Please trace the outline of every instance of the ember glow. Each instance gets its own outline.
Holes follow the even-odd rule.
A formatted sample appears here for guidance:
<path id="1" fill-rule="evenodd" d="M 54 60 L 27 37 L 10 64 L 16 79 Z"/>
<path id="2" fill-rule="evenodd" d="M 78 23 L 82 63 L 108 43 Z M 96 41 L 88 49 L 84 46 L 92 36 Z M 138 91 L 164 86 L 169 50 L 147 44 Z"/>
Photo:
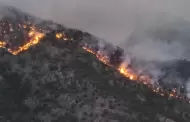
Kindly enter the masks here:
<path id="1" fill-rule="evenodd" d="M 67 38 L 64 33 L 56 33 L 56 35 L 55 35 L 57 39 L 62 39 L 66 41 L 67 40 L 73 40 L 68 38 Z"/>
<path id="2" fill-rule="evenodd" d="M 115 68 L 118 72 L 124 76 L 129 79 L 143 84 L 148 86 L 151 90 L 157 94 L 162 95 L 160 96 L 165 96 L 169 98 L 173 98 L 178 99 L 185 101 L 188 101 L 186 102 L 190 103 L 190 98 L 189 100 L 186 96 L 182 95 L 178 95 L 176 91 L 176 88 L 175 88 L 170 92 L 166 90 L 164 90 L 158 85 L 153 85 L 151 82 L 152 78 L 147 75 L 140 75 L 137 73 L 131 68 L 127 68 L 128 64 L 126 62 L 120 63 L 122 64 L 118 67 L 115 67 L 109 63 L 109 60 L 105 57 L 99 53 L 97 53 L 91 49 L 85 46 L 83 46 L 83 49 L 88 52 L 96 56 L 100 61 L 109 66 Z"/>
<path id="3" fill-rule="evenodd" d="M 61 39 L 63 36 L 63 34 L 61 33 L 57 33 L 56 36 L 57 39 Z"/>
<path id="4" fill-rule="evenodd" d="M 5 48 L 6 44 L 5 42 L 1 41 L 0 42 L 0 48 Z"/>
<path id="5" fill-rule="evenodd" d="M 119 67 L 120 68 L 117 68 L 119 72 L 125 76 L 126 77 L 127 77 L 132 80 L 137 80 L 137 76 L 132 70 L 125 68 L 129 65 L 125 63 L 127 62 L 123 62 Z"/>
<path id="6" fill-rule="evenodd" d="M 16 50 L 14 47 L 14 49 L 11 47 L 5 47 L 9 45 L 6 41 L 0 41 L 0 48 L 6 48 L 8 52 L 9 52 L 14 55 L 20 54 L 19 53 L 27 50 L 32 46 L 38 44 L 42 39 L 42 38 L 46 36 L 46 34 L 40 31 L 37 30 L 41 30 L 43 29 L 38 29 L 34 26 L 32 25 L 33 26 L 25 25 L 25 24 L 21 26 L 25 29 L 29 28 L 27 29 L 31 29 L 30 30 L 27 35 L 28 38 L 29 36 L 29 40 L 25 41 L 28 42 L 24 44 L 24 45 L 16 47 Z M 64 33 L 56 33 L 56 35 L 55 35 L 57 39 L 60 39 L 66 40 L 70 39 L 66 37 Z M 21 27 L 20 23 L 19 26 Z M 11 27 L 10 29 L 12 29 Z"/>
<path id="7" fill-rule="evenodd" d="M 18 47 L 15 49 L 9 48 L 8 46 L 7 50 L 14 55 L 20 54 L 19 53 L 24 51 L 31 47 L 32 46 L 38 44 L 40 41 L 45 35 L 44 33 L 39 32 L 34 29 L 30 30 L 32 31 L 29 31 L 28 35 L 31 39 L 28 41 L 27 42 L 27 43 L 23 45 Z M 0 41 L 0 47 L 5 48 L 5 46 L 8 44 L 6 42 L 2 41 Z"/>
<path id="8" fill-rule="evenodd" d="M 190 100 L 188 99 L 184 96 L 180 95 L 176 92 L 176 88 L 174 88 L 171 92 L 164 90 L 158 85 L 153 85 L 151 82 L 152 78 L 147 75 L 143 75 L 136 72 L 131 68 L 127 62 L 123 62 L 117 67 L 112 65 L 109 60 L 109 56 L 106 55 L 99 51 L 96 52 L 94 51 L 86 45 L 82 47 L 84 50 L 92 54 L 103 63 L 115 69 L 121 74 L 127 78 L 133 81 L 137 81 L 138 82 L 146 85 L 154 92 L 162 96 L 166 96 L 170 98 L 175 98 L 179 99 L 184 100 L 190 103 Z M 3 48 L 7 49 L 8 51 L 14 55 L 18 55 L 19 53 L 27 50 L 32 46 L 38 44 L 42 39 L 42 38 L 46 36 L 46 34 L 37 30 L 43 30 L 41 29 L 35 29 L 37 28 L 33 26 L 29 26 L 30 30 L 28 33 L 29 40 L 26 41 L 27 43 L 14 49 L 8 46 L 10 45 L 5 41 L 0 41 L 0 47 Z M 68 38 L 64 33 L 56 33 L 54 37 L 60 40 L 73 40 L 72 38 Z M 21 26 L 25 29 L 29 27 L 26 25 Z"/>
<path id="9" fill-rule="evenodd" d="M 40 41 L 45 35 L 43 33 L 35 32 L 34 31 L 34 36 L 30 39 L 28 43 L 24 44 L 23 46 L 19 46 L 17 50 L 13 50 L 10 48 L 7 50 L 10 52 L 14 55 L 16 55 L 21 52 L 26 50 L 32 46 L 38 44 Z"/>

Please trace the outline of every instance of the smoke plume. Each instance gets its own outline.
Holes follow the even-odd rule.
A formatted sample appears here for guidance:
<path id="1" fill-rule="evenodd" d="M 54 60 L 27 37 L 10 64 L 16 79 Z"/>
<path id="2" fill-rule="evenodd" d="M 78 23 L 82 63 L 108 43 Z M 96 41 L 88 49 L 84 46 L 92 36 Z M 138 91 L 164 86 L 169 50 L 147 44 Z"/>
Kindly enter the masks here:
<path id="1" fill-rule="evenodd" d="M 112 0 L 58 0 L 16 0 L 0 0 L 9 5 L 12 5 L 22 10 L 33 14 L 34 15 L 39 16 L 45 19 L 51 19 L 55 21 L 63 24 L 69 27 L 79 28 L 96 35 L 107 40 L 113 43 L 117 44 L 125 40 L 126 36 L 130 35 L 135 27 L 145 23 L 149 25 L 154 21 L 149 22 L 149 19 L 157 19 L 152 15 L 156 16 L 163 13 L 167 15 L 171 15 L 177 17 L 172 19 L 180 18 L 190 20 L 189 9 L 190 1 L 184 0 L 126 0 L 122 0 L 118 1 Z M 147 18 L 147 20 L 140 19 L 143 18 Z M 160 21 L 156 21 L 155 24 Z"/>
<path id="2" fill-rule="evenodd" d="M 112 0 L 31 0 L 0 0 L 2 2 L 8 5 L 11 5 L 20 9 L 23 11 L 27 12 L 44 19 L 48 19 L 64 25 L 68 27 L 81 29 L 108 41 L 115 45 L 118 45 L 125 49 L 125 52 L 129 53 L 135 61 L 134 62 L 134 66 L 150 72 L 156 77 L 160 76 L 165 74 L 161 70 L 162 65 L 160 64 L 165 64 L 169 62 L 169 64 L 174 63 L 179 60 L 184 59 L 190 61 L 189 51 L 190 37 L 189 35 L 190 31 L 190 17 L 189 10 L 190 1 L 186 0 L 118 0 L 120 1 Z"/>
<path id="3" fill-rule="evenodd" d="M 5 4 L 14 6 L 24 11 L 40 17 L 44 19 L 49 19 L 62 24 L 69 27 L 81 29 L 85 31 L 89 32 L 114 44 L 119 45 L 126 49 L 130 52 L 132 52 L 135 57 L 145 60 L 169 60 L 185 58 L 185 59 L 189 59 L 187 51 L 187 39 L 189 39 L 188 32 L 187 34 L 189 24 L 188 22 L 190 19 L 189 11 L 189 7 L 190 1 L 182 0 L 119 0 L 121 1 L 109 0 L 67 0 L 61 1 L 63 0 L 32 0 L 0 0 Z M 172 43 L 167 43 L 167 41 L 172 41 Z M 130 43 L 134 43 L 131 46 Z"/>

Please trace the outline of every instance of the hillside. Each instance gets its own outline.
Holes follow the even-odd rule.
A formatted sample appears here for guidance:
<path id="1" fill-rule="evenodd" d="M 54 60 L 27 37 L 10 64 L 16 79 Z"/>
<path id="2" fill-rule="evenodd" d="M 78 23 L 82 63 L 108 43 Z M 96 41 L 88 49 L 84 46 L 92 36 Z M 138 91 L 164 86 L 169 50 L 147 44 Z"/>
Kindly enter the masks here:
<path id="1" fill-rule="evenodd" d="M 73 29 L 66 28 L 61 25 L 48 21 L 31 21 L 36 19 L 30 15 L 31 19 L 26 19 L 29 15 L 18 11 L 14 8 L 13 12 L 19 13 L 14 17 L 8 18 L 10 23 L 15 31 L 8 31 L 11 29 L 9 28 L 3 32 L 1 28 L 1 39 L 7 44 L 2 46 L 0 53 L 0 114 L 2 122 L 38 122 L 42 121 L 49 122 L 97 122 L 95 121 L 104 122 L 159 122 L 163 121 L 188 122 L 190 119 L 189 113 L 190 109 L 188 104 L 185 102 L 172 99 L 168 99 L 168 97 L 163 97 L 155 93 L 145 85 L 130 80 L 122 75 L 115 69 L 104 64 L 94 55 L 90 54 L 81 47 L 81 43 L 85 42 L 90 45 L 96 45 L 98 39 L 88 33 Z M 25 48 L 24 48 L 18 53 L 10 53 L 21 49 L 22 45 L 29 42 L 25 41 L 15 42 L 14 39 L 10 38 L 16 36 L 20 40 L 25 40 L 34 38 L 26 35 L 30 32 L 31 25 L 35 25 L 35 29 L 40 33 L 46 33 L 35 45 Z M 65 36 L 59 39 L 55 38 L 56 32 L 64 32 Z M 16 28 L 18 24 L 25 25 L 27 27 Z M 7 18 L 7 17 L 1 19 L 3 23 Z M 6 24 L 0 27 L 6 28 L 8 24 Z M 29 20 L 32 24 L 30 23 L 26 24 Z M 8 12 L 12 12 L 9 8 Z"/>

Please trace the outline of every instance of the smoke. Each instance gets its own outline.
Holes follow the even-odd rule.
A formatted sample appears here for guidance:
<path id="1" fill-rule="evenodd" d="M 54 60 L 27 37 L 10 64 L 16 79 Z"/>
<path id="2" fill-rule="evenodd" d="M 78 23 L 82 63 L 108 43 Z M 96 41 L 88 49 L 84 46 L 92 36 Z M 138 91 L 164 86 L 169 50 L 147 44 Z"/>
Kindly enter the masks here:
<path id="1" fill-rule="evenodd" d="M 172 36 L 176 36 L 175 33 L 179 36 L 187 36 L 184 38 L 189 39 L 188 34 L 184 35 L 182 31 L 186 31 L 186 27 L 190 25 L 187 21 L 190 21 L 189 9 L 190 1 L 184 0 L 122 0 L 118 1 L 112 0 L 58 0 L 32 0 L 0 0 L 6 4 L 14 6 L 24 11 L 40 17 L 44 19 L 49 19 L 59 23 L 63 24 L 68 27 L 77 28 L 91 33 L 112 43 L 112 44 L 119 45 L 126 49 L 128 52 L 133 53 L 133 56 L 139 59 L 146 60 L 154 60 L 158 61 L 159 60 L 164 61 L 184 58 L 189 60 L 187 45 L 188 41 L 185 41 L 183 37 L 176 37 L 172 43 L 173 44 L 167 44 L 167 42 Z M 185 24 L 187 25 L 181 27 L 179 26 Z M 174 31 L 181 31 L 179 32 L 172 32 Z"/>
<path id="2" fill-rule="evenodd" d="M 183 19 L 190 20 L 189 7 L 190 1 L 184 0 L 126 0 L 122 0 L 118 1 L 114 0 L 55 0 L 13 0 L 0 0 L 1 1 L 9 5 L 12 5 L 22 10 L 30 13 L 34 15 L 39 16 L 45 19 L 50 19 L 65 25 L 69 27 L 78 28 L 84 30 L 107 40 L 115 44 L 118 44 L 125 40 L 126 37 L 131 34 L 134 28 L 145 23 L 150 24 L 154 21 L 149 22 L 149 19 L 155 18 L 152 15 L 156 16 L 161 13 L 178 17 Z M 142 17 L 148 19 L 143 21 Z M 153 22 L 156 23 L 158 22 Z"/>
<path id="3" fill-rule="evenodd" d="M 127 53 L 131 54 L 132 58 L 135 59 L 134 66 L 141 69 L 146 70 L 150 72 L 156 77 L 165 74 L 161 71 L 160 64 L 167 62 L 174 62 L 181 59 L 190 60 L 189 50 L 190 36 L 189 37 L 190 29 L 190 17 L 189 10 L 190 12 L 189 4 L 190 6 L 190 1 L 186 0 L 118 0 L 120 1 L 112 0 L 31 0 L 0 0 L 0 2 L 16 7 L 22 10 L 22 11 L 30 13 L 43 19 L 48 19 L 64 25 L 68 27 L 81 29 L 88 32 L 113 44 L 118 45 L 125 49 Z"/>
<path id="4" fill-rule="evenodd" d="M 187 97 L 190 98 L 190 80 L 188 80 L 188 83 L 187 81 L 186 85 Z"/>

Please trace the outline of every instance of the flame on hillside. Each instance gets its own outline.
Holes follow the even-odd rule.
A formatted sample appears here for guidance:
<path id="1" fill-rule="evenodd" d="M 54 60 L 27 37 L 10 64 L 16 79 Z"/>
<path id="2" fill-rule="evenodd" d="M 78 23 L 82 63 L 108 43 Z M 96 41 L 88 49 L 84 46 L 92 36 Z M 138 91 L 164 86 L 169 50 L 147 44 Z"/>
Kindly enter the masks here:
<path id="1" fill-rule="evenodd" d="M 131 67 L 128 67 L 128 65 L 130 65 L 125 62 L 121 63 L 119 67 L 116 67 L 110 64 L 109 57 L 110 56 L 107 56 L 98 51 L 98 52 L 93 51 L 92 49 L 86 46 L 81 47 L 86 51 L 96 56 L 100 61 L 109 66 L 116 69 L 118 72 L 127 78 L 128 78 L 131 80 L 136 81 L 142 83 L 146 85 L 154 92 L 162 96 L 167 96 L 171 98 L 176 98 L 184 100 L 189 102 L 190 104 L 190 100 L 183 96 L 178 95 L 175 88 L 170 92 L 164 90 L 160 87 L 158 86 L 152 85 L 151 81 L 152 79 L 148 75 L 144 75 L 136 73 Z M 8 46 L 7 47 L 8 43 L 4 41 L 0 41 L 0 46 L 1 48 L 5 48 L 11 53 L 14 55 L 18 55 L 21 52 L 25 51 L 30 48 L 30 47 L 39 43 L 46 34 L 37 30 L 36 27 L 32 26 L 29 27 L 26 25 L 21 26 L 26 29 L 26 28 L 30 28 L 30 30 L 27 35 L 30 39 L 26 41 L 27 43 L 23 45 L 16 48 L 17 49 L 12 49 L 12 48 Z M 66 37 L 67 36 L 63 33 L 56 33 L 55 36 L 57 39 L 62 40 L 73 40 L 73 39 Z M 41 30 L 40 28 L 39 30 Z"/>
<path id="2" fill-rule="evenodd" d="M 38 44 L 40 41 L 45 35 L 44 33 L 39 32 L 33 28 L 33 30 L 32 28 L 30 32 L 29 30 L 28 37 L 30 37 L 30 41 L 29 39 L 26 44 L 23 45 L 16 48 L 17 49 L 13 49 L 10 47 L 8 47 L 7 50 L 14 55 L 20 54 L 19 53 L 24 51 L 31 47 L 32 46 Z M 7 47 L 5 46 L 9 44 L 3 41 L 0 41 L 0 47 L 5 48 Z"/>
<path id="3" fill-rule="evenodd" d="M 142 75 L 141 73 L 141 75 L 135 72 L 132 68 L 128 67 L 128 64 L 126 62 L 120 63 L 122 64 L 118 67 L 115 67 L 109 63 L 109 61 L 107 57 L 102 55 L 99 53 L 97 53 L 89 48 L 85 46 L 83 46 L 83 49 L 88 52 L 96 56 L 100 61 L 109 66 L 114 68 L 121 74 L 127 78 L 131 80 L 136 81 L 143 84 L 148 86 L 151 90 L 157 94 L 161 95 L 162 96 L 166 96 L 170 98 L 175 98 L 186 101 L 189 103 L 190 103 L 190 101 L 186 96 L 180 95 L 177 94 L 177 89 L 175 88 L 173 88 L 171 92 L 167 91 L 168 90 L 164 90 L 158 85 L 153 85 L 151 81 L 153 79 L 147 75 Z"/>
<path id="4" fill-rule="evenodd" d="M 27 33 L 29 34 L 27 35 L 30 39 L 26 41 L 28 43 L 23 44 L 25 45 L 20 46 L 15 49 L 13 49 L 10 47 L 5 47 L 9 45 L 8 43 L 4 41 L 0 41 L 0 48 L 6 48 L 8 51 L 9 52 L 13 54 L 14 55 L 20 54 L 19 53 L 24 51 L 30 48 L 30 47 L 39 43 L 43 37 L 45 37 L 46 34 L 37 30 L 35 26 L 30 26 L 28 27 L 27 25 L 23 25 L 24 30 L 25 29 L 28 28 L 31 30 Z M 66 37 L 65 34 L 61 33 L 58 33 L 55 35 L 57 39 L 69 40 L 70 39 Z"/>
<path id="5" fill-rule="evenodd" d="M 67 40 L 73 40 L 68 38 L 67 38 L 65 34 L 63 33 L 56 33 L 56 35 L 55 35 L 57 39 L 62 39 L 66 41 Z"/>

